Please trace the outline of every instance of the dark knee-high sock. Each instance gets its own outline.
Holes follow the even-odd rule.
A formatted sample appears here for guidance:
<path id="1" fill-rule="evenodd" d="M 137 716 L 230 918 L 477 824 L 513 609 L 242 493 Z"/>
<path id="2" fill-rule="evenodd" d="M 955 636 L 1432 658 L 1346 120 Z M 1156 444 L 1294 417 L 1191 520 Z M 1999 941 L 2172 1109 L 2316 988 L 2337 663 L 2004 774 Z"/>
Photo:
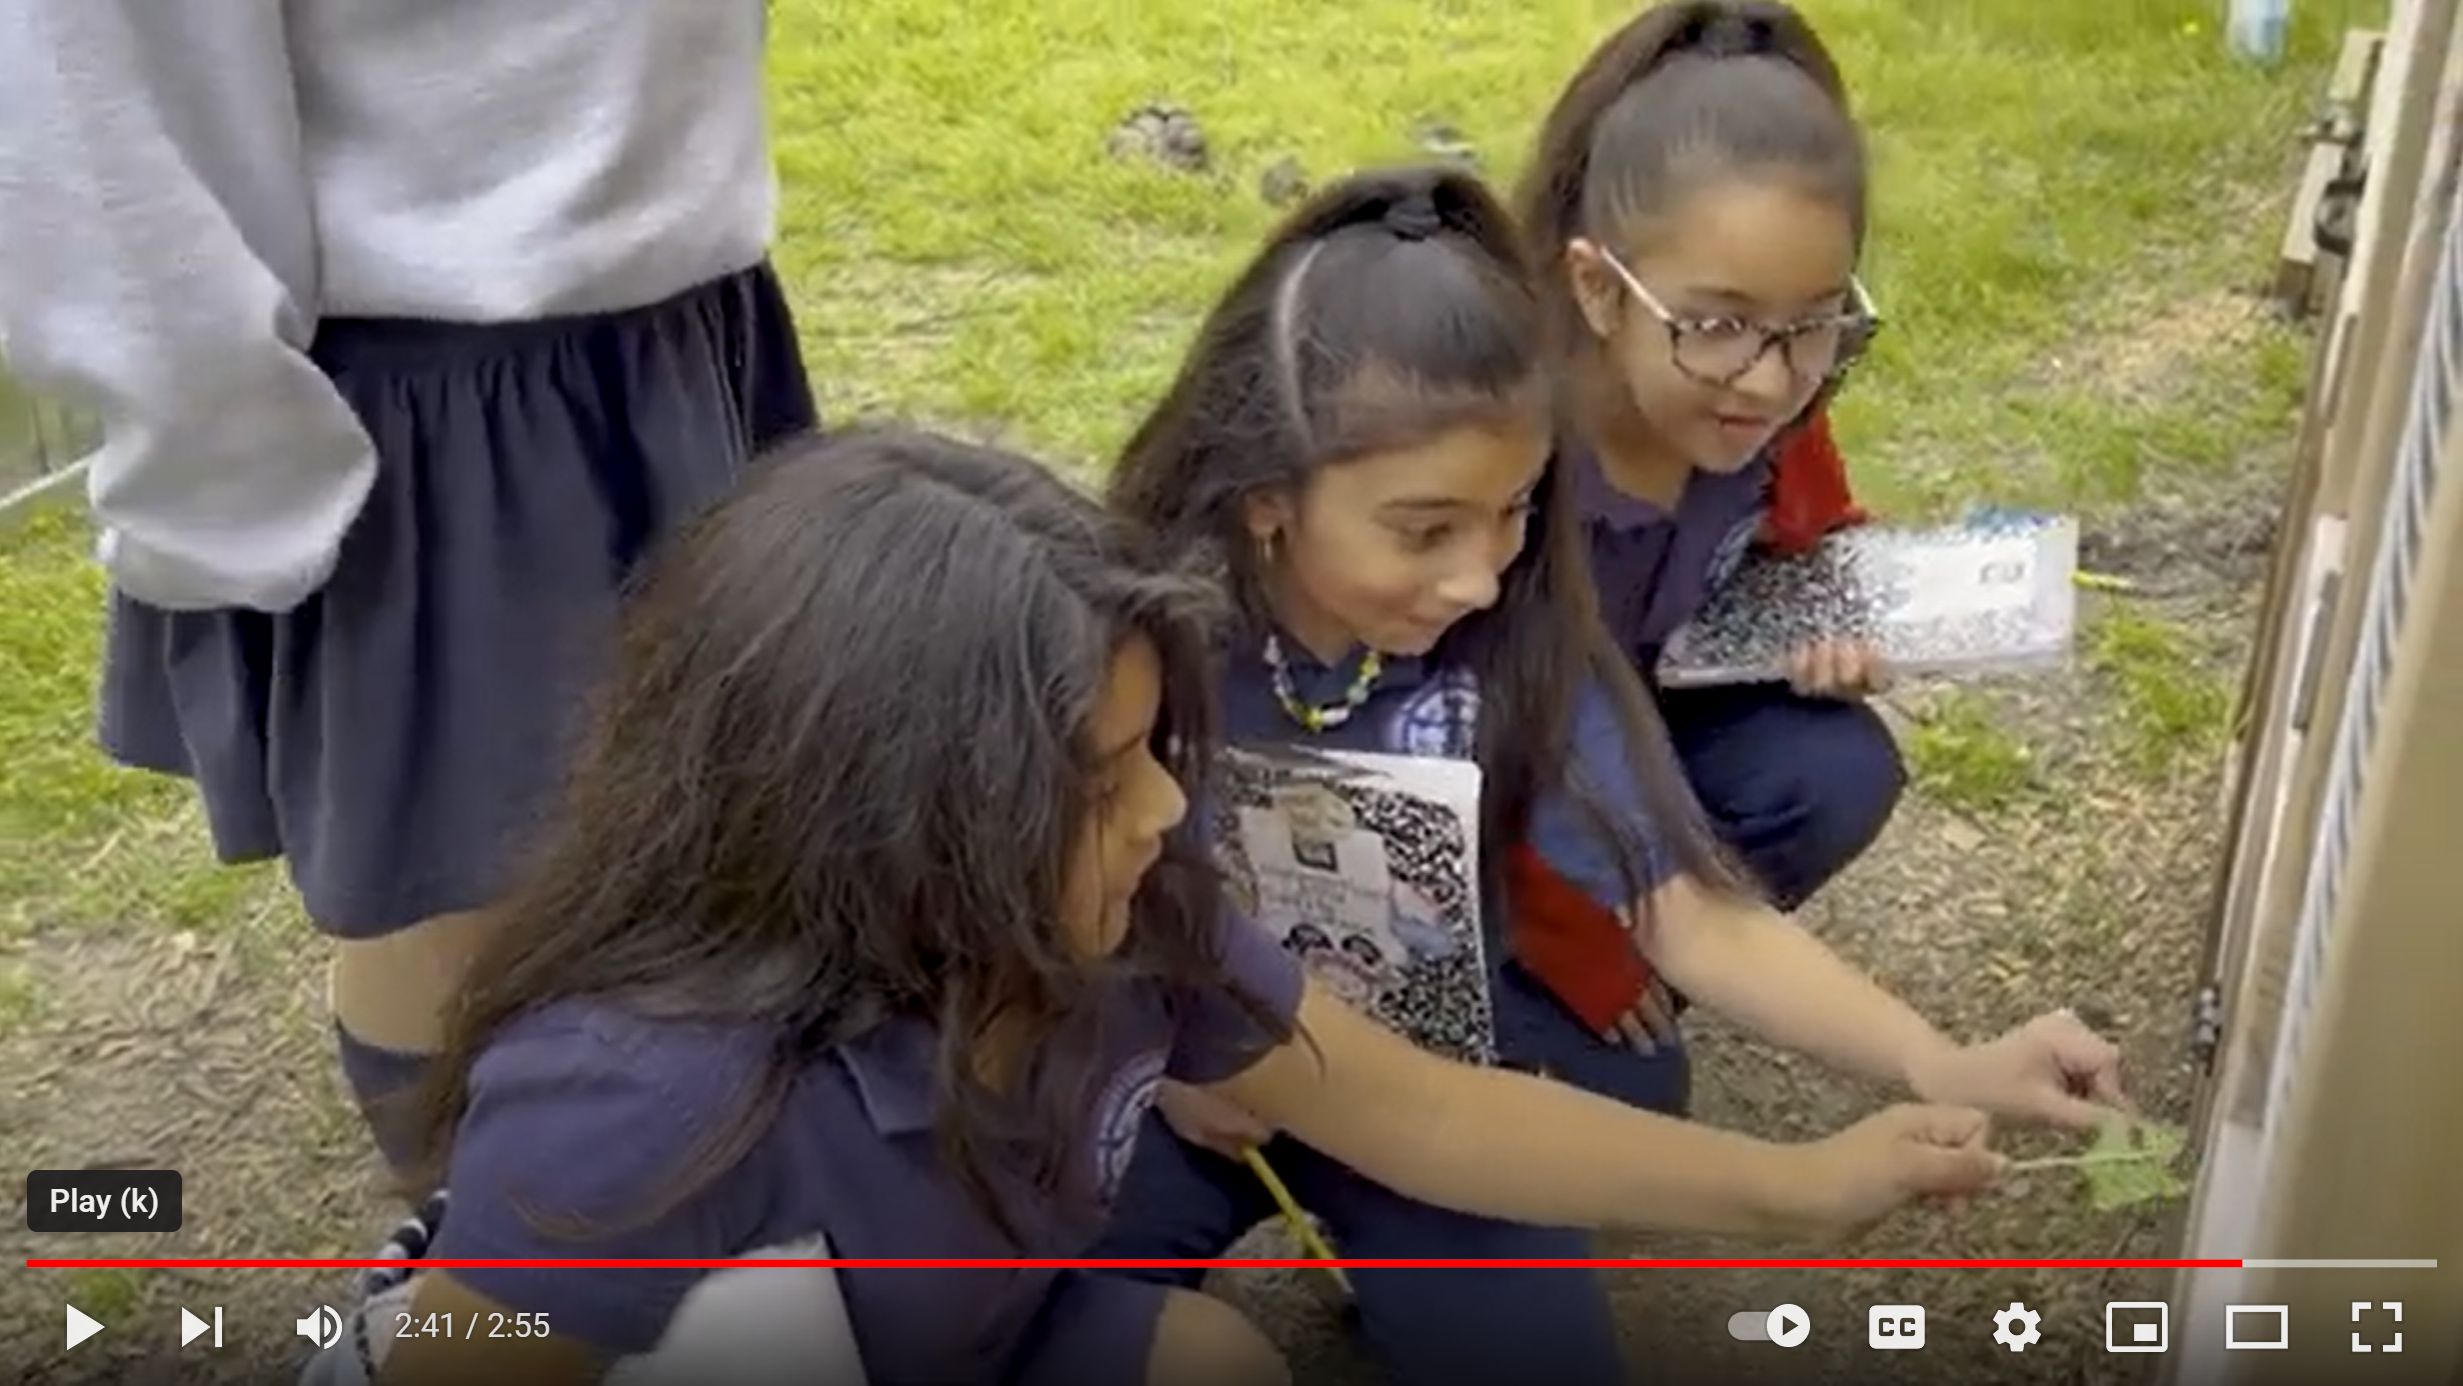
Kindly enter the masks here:
<path id="1" fill-rule="evenodd" d="M 408 1168 L 420 1158 L 418 1114 L 412 1109 L 409 1096 L 425 1075 L 434 1055 L 390 1049 L 364 1041 L 337 1022 L 334 1029 L 343 1075 L 384 1159 L 397 1172 Z"/>

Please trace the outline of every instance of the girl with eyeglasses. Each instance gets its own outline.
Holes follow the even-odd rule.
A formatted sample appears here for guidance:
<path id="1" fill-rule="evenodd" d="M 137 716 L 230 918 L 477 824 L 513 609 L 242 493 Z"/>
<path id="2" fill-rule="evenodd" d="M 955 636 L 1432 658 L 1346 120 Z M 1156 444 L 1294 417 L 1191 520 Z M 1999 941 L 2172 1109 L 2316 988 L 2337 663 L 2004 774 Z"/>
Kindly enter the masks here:
<path id="1" fill-rule="evenodd" d="M 1619 645 L 1648 682 L 1666 641 L 1773 531 L 1787 449 L 1828 443 L 1821 405 L 1879 325 L 1873 302 L 1857 276 L 1867 214 L 1867 160 L 1835 63 L 1808 23 L 1787 5 L 1756 0 L 1690 0 L 1651 7 L 1601 44 L 1557 99 L 1518 195 L 1518 211 L 1541 263 L 1562 392 L 1561 429 L 1604 610 Z M 1842 641 L 1799 650 L 1788 682 L 1654 692 L 1690 785 L 1720 836 L 1776 907 L 1794 911 L 1873 842 L 1892 814 L 1904 783 L 1904 764 L 1884 722 L 1860 700 L 1885 680 L 1872 650 Z M 1589 1017 L 1645 1046 L 1674 1038 L 1664 997 L 1608 942 L 1597 949 L 1598 967 L 1563 966 L 1570 988 L 1590 991 Z"/>

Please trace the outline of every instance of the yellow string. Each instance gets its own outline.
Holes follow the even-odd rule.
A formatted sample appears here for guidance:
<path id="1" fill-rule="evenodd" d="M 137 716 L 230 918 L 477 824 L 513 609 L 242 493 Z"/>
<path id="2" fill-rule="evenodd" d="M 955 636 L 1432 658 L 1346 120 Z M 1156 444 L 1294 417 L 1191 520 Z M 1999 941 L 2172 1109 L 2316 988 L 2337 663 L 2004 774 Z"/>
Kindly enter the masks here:
<path id="1" fill-rule="evenodd" d="M 1252 1146 L 1243 1148 L 1242 1158 L 1270 1193 L 1291 1232 L 1311 1258 L 1330 1262 L 1337 1259 L 1334 1250 L 1320 1235 L 1312 1222 L 1258 1148 Z M 1325 1268 L 1347 1292 L 1350 1286 L 1340 1266 L 1329 1266 Z"/>

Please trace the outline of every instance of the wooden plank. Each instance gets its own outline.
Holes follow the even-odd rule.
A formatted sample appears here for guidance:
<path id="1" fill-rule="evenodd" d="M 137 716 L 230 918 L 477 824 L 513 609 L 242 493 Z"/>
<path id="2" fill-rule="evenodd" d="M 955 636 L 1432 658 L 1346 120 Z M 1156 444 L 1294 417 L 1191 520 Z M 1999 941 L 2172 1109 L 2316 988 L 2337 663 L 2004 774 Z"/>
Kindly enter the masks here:
<path id="1" fill-rule="evenodd" d="M 2274 798 L 2273 783 L 2280 773 L 2281 729 L 2291 674 L 2280 667 L 2310 623 L 2304 616 L 2319 586 L 2340 569 L 2340 555 L 2324 560 L 2311 552 L 2320 526 L 2308 521 L 2315 515 L 2326 432 L 2341 403 L 2360 289 L 2342 256 L 2323 257 L 2309 287 L 2311 298 L 2334 310 L 2314 346 L 2292 467 L 2260 606 L 2257 639 L 2239 692 L 2222 791 L 2225 850 L 2219 860 L 2205 943 L 2206 977 L 2219 986 L 2221 997 L 2234 996 L 2240 976 L 2246 908 L 2237 880 L 2267 841 L 2268 814 L 2252 811 L 2256 800 Z M 2349 30 L 2328 89 L 2328 105 L 2358 121 L 2371 93 L 2386 35 L 2380 30 Z M 2194 1098 L 2193 1133 L 2205 1130 L 2216 1065 L 2211 1057 Z M 2365 137 L 2346 151 L 2352 168 L 2365 160 Z"/>
<path id="2" fill-rule="evenodd" d="M 2273 298 L 2296 317 L 2323 310 L 2334 292 L 2322 268 L 2341 257 L 2318 241 L 2316 232 L 2336 181 L 2364 172 L 2367 150 L 2365 111 L 2385 40 L 2382 32 L 2359 29 L 2348 31 L 2326 92 L 2325 109 L 2316 128 L 2288 216 L 2272 289 Z"/>
<path id="3" fill-rule="evenodd" d="M 2315 607 L 2318 589 L 2340 571 L 2339 527 L 2329 553 L 2315 506 L 2326 421 L 2338 403 L 2352 321 L 2341 262 L 2327 267 L 2339 308 L 2313 347 L 2306 399 L 2258 615 L 2255 647 L 2245 669 L 2221 796 L 2224 849 L 2217 856 L 2200 975 L 2212 986 L 2218 1007 L 2241 991 L 2254 882 L 2248 864 L 2260 861 L 2277 832 L 2290 710 L 2303 637 L 2312 626 L 2301 614 Z M 2225 1036 L 2216 1033 L 2195 1087 L 2190 1127 L 2194 1147 L 2203 1151 Z"/>
<path id="4" fill-rule="evenodd" d="M 2270 296 L 2294 316 L 2306 316 L 2313 310 L 2320 259 L 2328 253 L 2318 243 L 2315 232 L 2331 186 L 2343 173 L 2347 155 L 2346 145 L 2320 138 L 2311 144 L 2292 203 L 2278 258 Z"/>
<path id="5" fill-rule="evenodd" d="M 2385 39 L 2384 31 L 2356 29 L 2347 31 L 2327 88 L 2327 100 L 2331 106 L 2357 111 L 2366 98 Z"/>
<path id="6" fill-rule="evenodd" d="M 2282 983 L 2282 957 L 2254 959 L 2255 916 L 2265 874 L 2284 838 L 2290 806 L 2288 768 L 2298 757 L 2300 739 L 2292 705 L 2304 690 L 2296 660 L 2315 668 L 2324 631 L 2319 602 L 2332 600 L 2343 573 L 2346 523 L 2320 506 L 2328 426 L 2343 414 L 2357 323 L 2366 289 L 2341 256 L 2322 257 L 2310 293 L 2332 307 L 2332 316 L 2314 347 L 2292 469 L 2258 619 L 2258 638 L 2244 675 L 2222 794 L 2224 829 L 2205 941 L 2206 978 L 2222 1023 L 2192 1096 L 2192 1148 L 2205 1152 L 2225 1105 L 2245 1121 L 2262 1101 L 2264 1074 L 2227 1062 L 2235 1019 L 2252 997 L 2277 994 Z M 2328 92 L 2332 104 L 2357 112 L 2372 96 L 2385 34 L 2359 30 L 2350 33 Z M 2227 1099 L 2224 1077 L 2229 1071 L 2238 1078 Z"/>

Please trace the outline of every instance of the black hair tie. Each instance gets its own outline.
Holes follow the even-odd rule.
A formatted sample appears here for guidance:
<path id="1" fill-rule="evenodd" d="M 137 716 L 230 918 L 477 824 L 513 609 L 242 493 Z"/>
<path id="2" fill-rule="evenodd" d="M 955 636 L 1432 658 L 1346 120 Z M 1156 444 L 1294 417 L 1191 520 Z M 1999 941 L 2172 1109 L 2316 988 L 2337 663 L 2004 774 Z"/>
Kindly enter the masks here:
<path id="1" fill-rule="evenodd" d="M 1727 12 L 1704 18 L 1686 46 L 1707 58 L 1716 60 L 1770 55 L 1779 51 L 1778 33 L 1770 20 L 1762 16 Z"/>
<path id="2" fill-rule="evenodd" d="M 1432 198 L 1426 194 L 1415 194 L 1396 201 L 1387 208 L 1383 217 L 1383 225 L 1401 240 L 1422 241 L 1435 236 L 1443 230 L 1444 224 Z"/>

